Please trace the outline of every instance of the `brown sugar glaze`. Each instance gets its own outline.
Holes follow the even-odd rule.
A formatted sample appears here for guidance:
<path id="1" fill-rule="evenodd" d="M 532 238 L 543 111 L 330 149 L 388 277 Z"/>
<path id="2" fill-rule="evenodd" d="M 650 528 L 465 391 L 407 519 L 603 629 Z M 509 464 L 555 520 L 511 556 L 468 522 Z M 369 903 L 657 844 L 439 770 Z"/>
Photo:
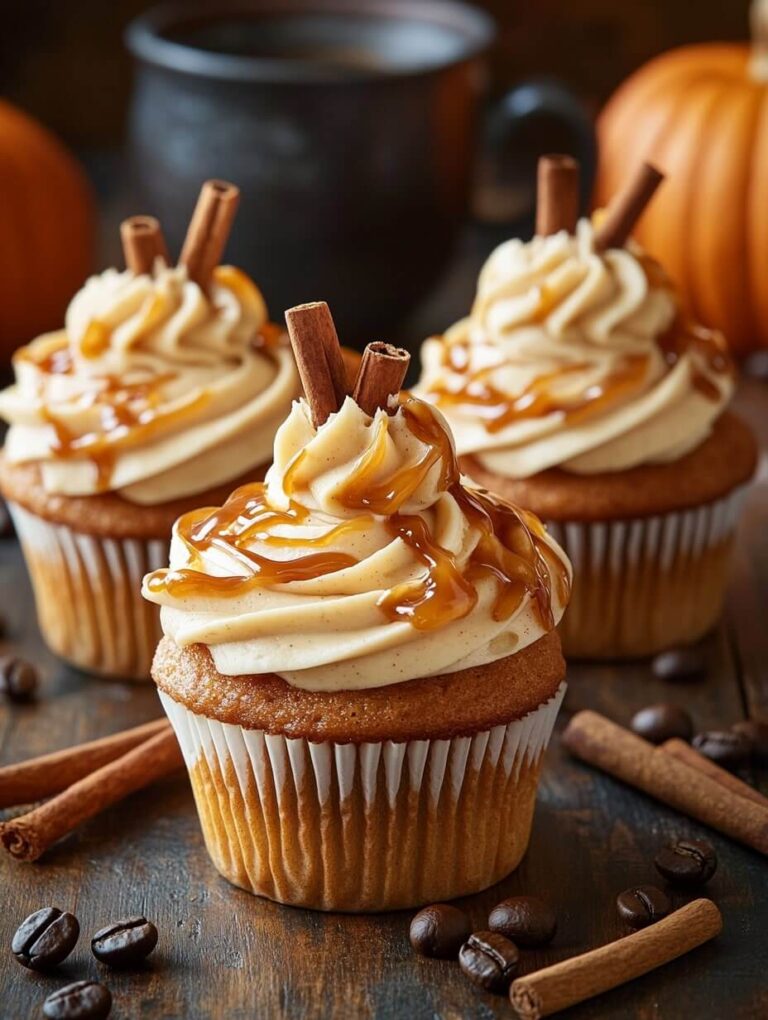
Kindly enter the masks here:
<path id="1" fill-rule="evenodd" d="M 57 417 L 55 405 L 44 409 L 43 416 L 53 430 L 54 438 L 51 448 L 56 457 L 63 459 L 87 459 L 96 466 L 99 491 L 108 490 L 116 456 L 119 450 L 148 441 L 156 434 L 181 425 L 204 408 L 209 397 L 201 391 L 184 405 L 171 411 L 159 410 L 164 386 L 175 378 L 175 373 L 168 372 L 140 382 L 128 383 L 113 375 L 93 376 L 93 386 L 78 397 L 82 410 L 97 409 L 100 426 L 91 432 L 79 434 L 70 429 Z M 75 370 L 73 351 L 65 335 L 60 343 L 39 359 L 23 348 L 16 357 L 32 361 L 43 376 L 72 375 Z M 89 323 L 79 347 L 86 358 L 95 358 L 106 350 L 110 342 L 110 329 L 97 319 Z M 268 353 L 283 341 L 280 327 L 267 322 L 253 342 L 253 346 Z M 152 319 L 151 309 L 145 318 Z M 40 388 L 41 396 L 45 389 L 43 383 Z"/>
<path id="2" fill-rule="evenodd" d="M 519 394 L 512 396 L 501 391 L 492 384 L 489 377 L 498 366 L 491 366 L 469 374 L 471 341 L 463 338 L 444 347 L 443 366 L 466 377 L 458 387 L 449 387 L 439 382 L 433 386 L 430 395 L 439 406 L 458 406 L 466 408 L 482 420 L 487 431 L 493 434 L 518 421 L 561 413 L 567 423 L 576 425 L 643 391 L 651 357 L 644 355 L 626 355 L 614 372 L 598 385 L 591 385 L 585 393 L 566 402 L 555 396 L 550 386 L 567 375 L 588 368 L 587 362 L 565 366 L 557 371 L 541 375 Z M 710 371 L 717 374 L 732 372 L 730 361 L 717 333 L 695 324 L 679 311 L 669 330 L 656 340 L 670 369 L 687 350 L 694 349 L 704 358 Z M 640 261 L 650 286 L 672 290 L 673 286 L 663 269 L 653 258 L 643 254 Z M 709 400 L 720 400 L 719 388 L 701 372 L 693 367 L 691 384 Z M 540 304 L 529 320 L 534 323 L 543 322 L 554 307 L 554 300 L 545 285 L 540 289 Z"/>
<path id="3" fill-rule="evenodd" d="M 401 408 L 411 432 L 427 447 L 421 458 L 384 479 L 375 479 L 385 452 L 389 418 L 383 415 L 376 424 L 379 431 L 370 449 L 360 459 L 344 489 L 335 496 L 347 509 L 360 512 L 320 537 L 287 539 L 270 533 L 276 525 L 302 524 L 310 512 L 294 501 L 295 478 L 306 454 L 301 450 L 287 470 L 283 487 L 291 499 L 288 511 L 272 509 L 263 482 L 239 488 L 222 508 L 200 510 L 180 518 L 176 532 L 188 551 L 189 567 L 156 571 L 148 582 L 150 590 L 176 597 L 237 596 L 255 588 L 322 576 L 358 563 L 348 554 L 326 550 L 347 532 L 372 526 L 375 515 L 382 520 L 392 537 L 402 539 L 425 569 L 419 578 L 393 587 L 378 601 L 379 608 L 391 621 L 404 621 L 421 630 L 431 630 L 468 615 L 477 603 L 476 581 L 491 576 L 499 585 L 492 612 L 496 620 L 509 619 L 529 593 L 542 628 L 552 630 L 551 587 L 554 580 L 561 601 L 566 601 L 570 582 L 566 569 L 544 541 L 544 529 L 536 518 L 484 492 L 466 489 L 461 485 L 458 464 L 447 432 L 429 405 L 407 399 Z M 442 466 L 440 488 L 448 490 L 480 537 L 463 572 L 452 554 L 434 542 L 426 521 L 418 514 L 402 514 L 399 509 L 412 497 L 436 464 Z M 246 576 L 211 577 L 200 570 L 203 552 L 217 547 L 246 569 Z M 288 561 L 272 560 L 247 548 L 256 540 L 263 544 L 287 544 L 306 548 L 307 554 Z"/>

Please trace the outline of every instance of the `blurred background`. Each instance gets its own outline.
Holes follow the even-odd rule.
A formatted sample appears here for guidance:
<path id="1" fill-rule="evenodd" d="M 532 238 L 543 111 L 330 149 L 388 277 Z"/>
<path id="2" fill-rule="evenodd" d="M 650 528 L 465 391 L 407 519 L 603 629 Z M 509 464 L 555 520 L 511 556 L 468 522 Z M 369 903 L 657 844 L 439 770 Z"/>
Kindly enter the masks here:
<path id="1" fill-rule="evenodd" d="M 744 39 L 747 31 L 747 0 L 570 0 L 537 0 L 533 3 L 510 0 L 486 0 L 473 4 L 493 15 L 500 33 L 491 54 L 492 90 L 498 94 L 524 77 L 552 73 L 569 85 L 595 111 L 624 78 L 652 56 L 677 45 L 714 39 Z M 132 63 L 123 43 L 124 29 L 131 19 L 154 5 L 146 0 L 67 0 L 2 0 L 3 30 L 0 34 L 0 91 L 48 125 L 75 148 L 86 151 L 110 150 L 123 140 L 131 87 Z"/>

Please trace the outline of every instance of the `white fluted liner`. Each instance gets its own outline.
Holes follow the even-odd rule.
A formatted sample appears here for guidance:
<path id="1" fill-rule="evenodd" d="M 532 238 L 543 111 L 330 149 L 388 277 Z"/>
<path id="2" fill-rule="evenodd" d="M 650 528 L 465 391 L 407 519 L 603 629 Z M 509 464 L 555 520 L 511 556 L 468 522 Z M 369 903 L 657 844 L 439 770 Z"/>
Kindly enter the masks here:
<path id="1" fill-rule="evenodd" d="M 82 669 L 113 677 L 148 680 L 152 658 L 161 634 L 158 609 L 141 598 L 142 577 L 148 572 L 167 565 L 169 550 L 168 540 L 112 539 L 75 531 L 67 526 L 45 520 L 11 502 L 9 507 L 33 583 L 39 623 L 46 642 L 55 653 Z"/>
<path id="2" fill-rule="evenodd" d="M 720 614 L 727 579 L 728 553 L 747 488 L 743 487 L 716 502 L 688 510 L 644 518 L 599 522 L 546 522 L 547 529 L 568 555 L 574 570 L 574 587 L 569 607 L 560 629 L 566 655 L 604 658 L 650 654 L 669 646 L 696 640 L 709 630 Z"/>
<path id="3" fill-rule="evenodd" d="M 563 682 L 553 698 L 522 719 L 470 736 L 441 740 L 348 744 L 318 743 L 245 729 L 197 715 L 161 691 L 161 701 L 175 730 L 190 774 L 207 846 L 218 869 L 234 883 L 280 901 L 326 909 L 381 910 L 464 894 L 490 885 L 515 867 L 527 846 L 541 756 L 548 743 L 566 686 Z M 399 859 L 407 850 L 424 860 Z M 342 861 L 344 878 L 334 877 Z M 404 879 L 395 870 L 415 873 Z"/>

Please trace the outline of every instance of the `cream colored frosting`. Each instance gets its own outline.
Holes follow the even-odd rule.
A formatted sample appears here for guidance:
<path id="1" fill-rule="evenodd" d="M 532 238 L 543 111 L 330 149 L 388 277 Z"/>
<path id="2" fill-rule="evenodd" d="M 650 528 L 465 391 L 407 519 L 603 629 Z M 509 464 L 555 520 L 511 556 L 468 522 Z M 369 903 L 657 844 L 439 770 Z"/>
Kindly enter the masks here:
<path id="1" fill-rule="evenodd" d="M 306 403 L 298 401 L 276 435 L 274 459 L 264 485 L 244 486 L 221 511 L 204 510 L 181 519 L 174 528 L 169 571 L 158 571 L 144 579 L 144 596 L 160 605 L 163 630 L 182 646 L 200 642 L 209 647 L 217 670 L 226 675 L 277 673 L 292 685 L 312 691 L 378 687 L 494 661 L 532 644 L 561 618 L 569 589 L 570 567 L 564 554 L 533 516 L 512 509 L 517 546 L 503 554 L 529 579 L 539 578 L 538 599 L 532 585 L 515 590 L 509 612 L 498 608 L 515 585 L 487 571 L 476 573 L 476 552 L 487 561 L 489 543 L 499 542 L 472 513 L 466 490 L 459 482 L 453 447 L 440 414 L 415 400 L 391 415 L 379 410 L 372 420 L 348 397 L 339 412 L 315 429 Z M 226 591 L 209 579 L 254 578 L 256 556 L 294 566 L 310 553 L 343 558 L 330 569 L 300 580 L 267 578 Z M 447 587 L 442 576 L 425 604 L 440 609 L 428 624 L 401 611 L 411 594 L 426 591 L 430 554 L 445 558 L 451 580 Z M 408 411 L 419 404 L 438 442 L 425 441 Z M 465 585 L 466 604 L 440 598 L 454 583 Z M 423 527 L 432 551 L 425 555 L 408 538 Z M 548 621 L 542 616 L 541 600 L 552 606 Z M 362 472 L 366 483 L 355 491 Z M 376 503 L 376 512 L 359 504 Z"/>
<path id="2" fill-rule="evenodd" d="M 138 504 L 154 504 L 194 494 L 225 482 L 269 461 L 274 436 L 300 386 L 290 351 L 268 319 L 263 297 L 246 275 L 230 266 L 217 267 L 208 295 L 188 277 L 184 267 L 169 268 L 159 259 L 151 275 L 110 269 L 90 279 L 69 305 L 64 330 L 38 338 L 14 356 L 16 383 L 0 395 L 0 413 L 10 424 L 4 455 L 12 463 L 39 462 L 46 491 L 74 496 L 112 490 Z"/>
<path id="3" fill-rule="evenodd" d="M 502 244 L 490 256 L 481 273 L 472 313 L 441 337 L 428 339 L 422 348 L 423 374 L 415 392 L 441 407 L 453 429 L 459 454 L 473 454 L 488 468 L 506 477 L 526 477 L 556 465 L 579 474 L 621 470 L 641 464 L 674 461 L 702 443 L 732 394 L 734 382 L 721 336 L 698 328 L 686 332 L 673 288 L 660 269 L 635 246 L 596 253 L 592 224 L 583 219 L 575 236 L 564 232 L 523 243 L 517 239 Z M 672 354 L 666 341 L 677 335 L 680 341 Z M 504 418 L 493 419 L 510 407 L 515 410 Z"/>

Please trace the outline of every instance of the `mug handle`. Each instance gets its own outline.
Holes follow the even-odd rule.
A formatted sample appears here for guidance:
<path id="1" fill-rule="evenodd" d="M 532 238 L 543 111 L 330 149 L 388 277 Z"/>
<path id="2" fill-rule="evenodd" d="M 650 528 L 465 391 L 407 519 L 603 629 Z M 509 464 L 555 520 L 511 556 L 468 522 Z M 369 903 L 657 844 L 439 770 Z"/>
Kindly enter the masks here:
<path id="1" fill-rule="evenodd" d="M 596 165 L 596 137 L 592 120 L 581 102 L 567 86 L 553 78 L 529 79 L 514 87 L 492 105 L 486 116 L 485 135 L 474 202 L 474 211 L 477 218 L 490 223 L 515 223 L 524 228 L 534 223 L 536 165 L 540 155 L 550 152 L 566 152 L 580 161 L 580 206 L 583 213 L 589 206 Z"/>

